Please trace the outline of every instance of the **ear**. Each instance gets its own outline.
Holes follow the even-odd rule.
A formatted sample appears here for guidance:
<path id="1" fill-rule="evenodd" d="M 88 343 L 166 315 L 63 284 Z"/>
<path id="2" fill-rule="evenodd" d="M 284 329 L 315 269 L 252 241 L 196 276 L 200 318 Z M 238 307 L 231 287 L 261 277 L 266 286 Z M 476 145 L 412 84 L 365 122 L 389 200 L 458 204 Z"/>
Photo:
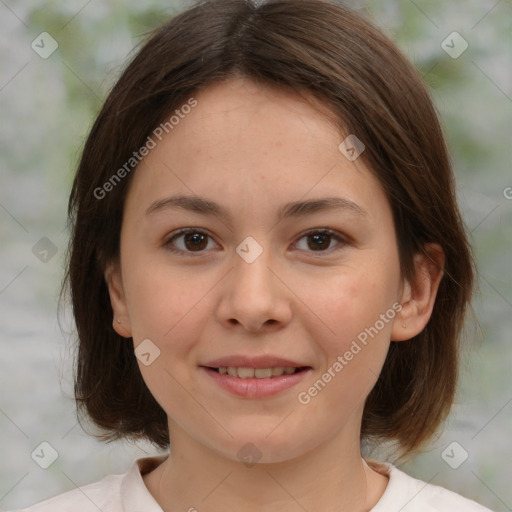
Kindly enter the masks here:
<path id="1" fill-rule="evenodd" d="M 444 274 L 444 267 L 445 257 L 444 252 L 439 244 L 430 243 L 425 245 L 426 255 L 418 252 L 414 257 L 415 273 L 411 283 L 405 281 L 400 302 L 403 308 L 396 315 L 391 334 L 391 341 L 403 341 L 411 339 L 422 331 L 427 324 L 431 316 L 440 282 Z"/>
<path id="2" fill-rule="evenodd" d="M 113 328 L 120 336 L 128 338 L 132 337 L 132 331 L 122 280 L 120 265 L 117 263 L 109 263 L 106 268 L 105 273 L 105 278 L 109 292 L 112 309 L 114 314 L 113 321 Z"/>

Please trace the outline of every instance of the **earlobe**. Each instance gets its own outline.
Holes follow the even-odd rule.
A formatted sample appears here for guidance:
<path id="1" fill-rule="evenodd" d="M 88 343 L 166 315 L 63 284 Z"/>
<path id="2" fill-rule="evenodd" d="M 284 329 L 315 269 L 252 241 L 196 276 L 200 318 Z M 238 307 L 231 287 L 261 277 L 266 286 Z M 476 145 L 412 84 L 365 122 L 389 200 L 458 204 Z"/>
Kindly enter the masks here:
<path id="1" fill-rule="evenodd" d="M 120 336 L 128 338 L 132 336 L 131 324 L 126 301 L 119 264 L 110 263 L 108 264 L 104 274 L 109 293 L 113 314 L 113 328 Z"/>
<path id="2" fill-rule="evenodd" d="M 429 243 L 425 245 L 425 254 L 417 253 L 414 258 L 415 268 L 415 273 L 411 282 L 405 282 L 400 302 L 402 307 L 395 319 L 391 334 L 391 341 L 403 341 L 411 339 L 422 331 L 427 324 L 431 316 L 439 287 L 443 274 L 445 256 L 440 244 Z"/>

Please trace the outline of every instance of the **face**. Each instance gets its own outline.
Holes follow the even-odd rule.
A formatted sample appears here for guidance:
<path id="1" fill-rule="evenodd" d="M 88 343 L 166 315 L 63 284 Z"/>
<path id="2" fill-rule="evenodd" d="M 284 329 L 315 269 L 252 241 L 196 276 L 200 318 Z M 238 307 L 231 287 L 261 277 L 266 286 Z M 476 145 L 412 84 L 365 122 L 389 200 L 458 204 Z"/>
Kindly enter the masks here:
<path id="1" fill-rule="evenodd" d="M 396 238 L 390 206 L 377 180 L 359 158 L 351 162 L 337 147 L 349 135 L 340 133 L 328 118 L 299 96 L 237 78 L 215 85 L 195 96 L 197 104 L 159 141 L 136 170 L 126 199 L 121 238 L 121 264 L 110 267 L 107 276 L 118 332 L 133 337 L 140 369 L 148 388 L 168 415 L 171 437 L 186 436 L 190 441 L 234 460 L 254 450 L 264 463 L 288 460 L 343 437 L 358 438 L 364 400 L 376 381 L 397 326 L 397 312 L 405 290 L 401 279 Z"/>

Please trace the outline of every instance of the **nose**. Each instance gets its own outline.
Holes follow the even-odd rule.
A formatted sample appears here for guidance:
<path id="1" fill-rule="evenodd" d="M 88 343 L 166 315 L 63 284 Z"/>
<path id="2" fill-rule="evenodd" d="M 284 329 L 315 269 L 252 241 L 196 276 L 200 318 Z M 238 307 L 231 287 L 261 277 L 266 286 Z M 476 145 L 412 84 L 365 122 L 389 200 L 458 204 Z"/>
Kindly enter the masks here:
<path id="1" fill-rule="evenodd" d="M 249 263 L 236 253 L 233 257 L 234 266 L 223 281 L 222 295 L 217 312 L 219 320 L 229 328 L 239 325 L 248 331 L 255 332 L 262 330 L 280 329 L 290 322 L 292 314 L 291 305 L 292 292 L 287 288 L 285 276 L 271 256 L 269 249 L 265 249 L 256 260 Z"/>

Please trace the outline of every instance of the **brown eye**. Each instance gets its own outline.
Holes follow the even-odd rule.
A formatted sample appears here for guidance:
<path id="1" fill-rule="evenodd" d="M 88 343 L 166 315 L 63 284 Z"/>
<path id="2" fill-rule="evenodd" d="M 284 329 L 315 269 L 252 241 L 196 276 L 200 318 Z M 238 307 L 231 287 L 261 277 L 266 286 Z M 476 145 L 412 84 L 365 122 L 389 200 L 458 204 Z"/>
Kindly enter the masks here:
<path id="1" fill-rule="evenodd" d="M 194 251 L 196 250 L 200 250 L 204 249 L 207 245 L 207 235 L 200 233 L 190 233 L 184 235 L 184 243 L 187 249 Z"/>
<path id="2" fill-rule="evenodd" d="M 328 249 L 331 241 L 331 235 L 322 233 L 320 234 L 308 235 L 307 238 L 312 244 L 308 246 L 313 250 Z"/>
<path id="3" fill-rule="evenodd" d="M 182 230 L 170 237 L 165 243 L 165 247 L 174 252 L 192 256 L 207 252 L 209 242 L 213 241 L 210 235 L 202 230 L 190 228 Z M 335 232 L 327 229 L 325 230 L 314 230 L 307 233 L 300 238 L 296 246 L 300 246 L 302 240 L 307 240 L 303 247 L 297 247 L 300 249 L 308 252 L 327 253 L 333 250 L 341 249 L 346 244 L 346 240 Z M 332 241 L 338 241 L 337 247 L 332 245 Z"/>
<path id="4" fill-rule="evenodd" d="M 197 229 L 186 229 L 179 232 L 171 237 L 164 245 L 171 251 L 181 253 L 201 253 L 208 247 L 208 243 L 211 238 L 207 233 Z"/>
<path id="5" fill-rule="evenodd" d="M 299 247 L 299 249 L 308 251 L 321 252 L 328 252 L 328 249 L 332 249 L 331 244 L 333 240 L 337 240 L 339 242 L 338 246 L 342 246 L 345 244 L 345 240 L 334 232 L 330 230 L 316 230 L 305 234 L 300 240 L 306 239 L 305 247 Z"/>

